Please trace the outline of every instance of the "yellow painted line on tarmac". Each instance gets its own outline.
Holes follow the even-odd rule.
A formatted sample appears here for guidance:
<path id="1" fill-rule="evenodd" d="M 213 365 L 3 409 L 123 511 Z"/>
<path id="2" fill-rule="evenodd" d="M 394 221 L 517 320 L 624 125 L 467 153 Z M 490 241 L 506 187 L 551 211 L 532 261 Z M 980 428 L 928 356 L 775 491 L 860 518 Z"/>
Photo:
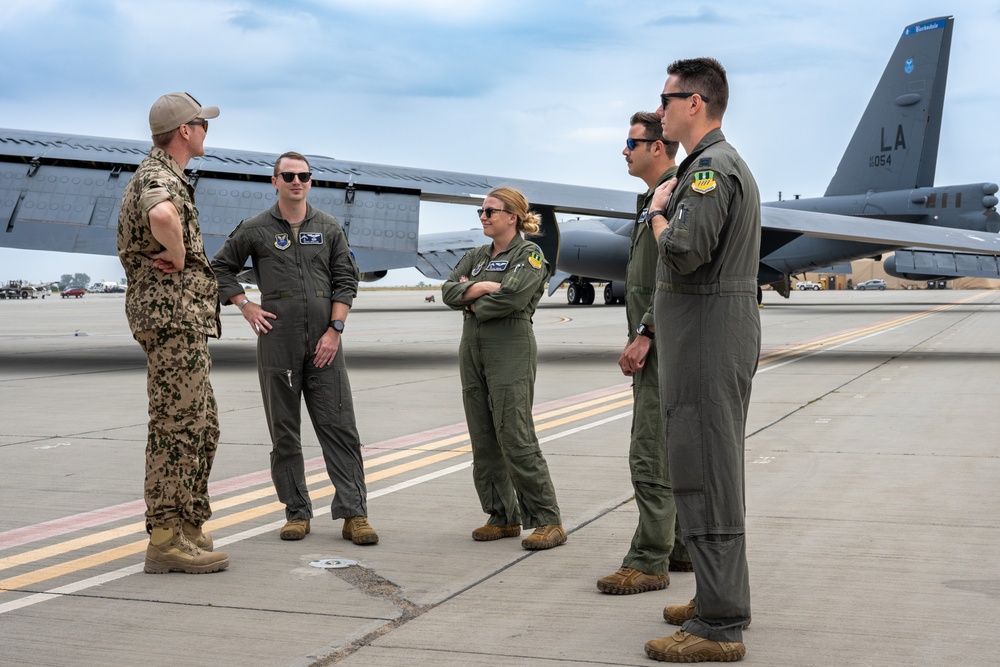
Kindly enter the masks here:
<path id="1" fill-rule="evenodd" d="M 52 579 L 141 553 L 149 541 L 145 539 L 6 579 L 0 581 L 0 589 L 14 589 L 31 586 Z M 130 535 L 144 533 L 145 522 L 137 522 L 0 559 L 0 570 L 34 562 Z M 623 407 L 632 407 L 631 392 L 621 392 L 613 395 L 550 411 L 538 416 L 545 419 L 603 403 L 598 407 L 557 419 L 550 419 L 536 426 L 536 431 L 543 431 Z M 464 444 L 459 447 L 367 474 L 366 485 L 472 452 L 470 444 Z M 276 500 L 268 503 L 226 516 L 211 519 L 205 527 L 209 530 L 221 529 L 283 510 L 285 506 Z M 390 462 L 468 440 L 468 434 L 443 439 L 412 449 L 376 457 L 366 462 L 366 467 Z M 268 497 L 273 497 L 273 488 L 267 487 L 212 502 L 216 511 Z M 336 491 L 331 483 L 310 492 L 311 497 L 317 499 L 328 497 Z M 305 478 L 308 485 L 328 481 L 324 471 Z M 608 403 L 604 402 L 628 394 L 628 399 Z"/>
<path id="2" fill-rule="evenodd" d="M 953 303 L 943 304 L 918 313 L 910 314 L 864 327 L 841 332 L 825 337 L 766 352 L 760 356 L 760 365 L 773 364 L 793 357 L 811 353 L 825 348 L 859 339 L 873 334 L 882 332 L 952 309 L 969 302 L 983 297 L 986 293 L 977 293 Z"/>

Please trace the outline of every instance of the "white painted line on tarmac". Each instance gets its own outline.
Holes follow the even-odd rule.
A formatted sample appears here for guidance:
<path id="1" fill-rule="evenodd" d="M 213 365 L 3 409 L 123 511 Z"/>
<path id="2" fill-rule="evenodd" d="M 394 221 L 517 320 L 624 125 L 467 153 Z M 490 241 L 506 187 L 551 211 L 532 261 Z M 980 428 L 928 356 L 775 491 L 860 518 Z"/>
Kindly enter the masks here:
<path id="1" fill-rule="evenodd" d="M 135 564 L 107 573 L 85 579 L 41 593 L 32 594 L 20 599 L 0 604 L 0 615 L 108 583 L 143 571 L 143 564 Z M 471 467 L 472 462 L 469 461 L 455 465 L 368 493 L 368 499 L 376 498 L 400 491 Z M 285 523 L 284 518 L 274 522 L 215 540 L 216 546 L 225 546 L 280 529 Z M 547 436 L 538 441 L 543 443 L 565 437 L 630 416 L 633 411 L 629 411 Z M 314 517 L 323 516 L 331 511 L 328 506 L 315 512 Z"/>

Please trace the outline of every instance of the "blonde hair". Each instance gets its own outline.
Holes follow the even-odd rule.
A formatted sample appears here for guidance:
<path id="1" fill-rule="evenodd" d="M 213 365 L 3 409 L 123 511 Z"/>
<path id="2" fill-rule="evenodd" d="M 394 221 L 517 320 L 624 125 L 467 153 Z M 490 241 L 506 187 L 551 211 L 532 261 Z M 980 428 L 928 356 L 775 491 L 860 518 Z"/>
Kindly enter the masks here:
<path id="1" fill-rule="evenodd" d="M 541 219 L 539 215 L 528 210 L 528 202 L 524 195 L 516 189 L 508 187 L 498 187 L 489 192 L 487 196 L 495 198 L 503 202 L 505 210 L 515 215 L 517 219 L 517 230 L 528 236 L 539 235 L 541 227 Z"/>

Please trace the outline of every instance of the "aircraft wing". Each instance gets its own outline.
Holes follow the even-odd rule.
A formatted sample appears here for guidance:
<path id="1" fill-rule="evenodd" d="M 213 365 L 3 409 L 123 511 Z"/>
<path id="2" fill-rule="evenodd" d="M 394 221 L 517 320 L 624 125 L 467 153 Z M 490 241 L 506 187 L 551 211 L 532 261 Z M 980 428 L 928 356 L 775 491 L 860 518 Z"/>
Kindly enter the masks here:
<path id="1" fill-rule="evenodd" d="M 150 142 L 4 129 L 0 129 L 0 227 L 0 247 L 116 255 L 117 217 L 124 188 L 135 169 L 148 152 Z M 554 221 L 555 212 L 627 218 L 633 215 L 634 193 L 527 180 L 344 161 L 322 156 L 308 156 L 315 178 L 309 202 L 341 220 L 362 273 L 418 266 L 419 204 L 423 201 L 478 205 L 489 190 L 501 184 L 521 189 L 533 205 Z M 270 181 L 275 154 L 228 149 L 209 148 L 204 157 L 192 159 L 187 168 L 195 188 L 200 221 L 208 255 L 212 257 L 238 222 L 274 204 L 276 195 Z"/>
<path id="2" fill-rule="evenodd" d="M 1000 235 L 982 231 L 957 229 L 884 220 L 776 208 L 762 206 L 762 231 L 765 236 L 769 233 L 802 234 L 810 237 L 859 242 L 888 248 L 917 247 L 947 250 L 973 252 L 991 255 L 1000 255 Z"/>

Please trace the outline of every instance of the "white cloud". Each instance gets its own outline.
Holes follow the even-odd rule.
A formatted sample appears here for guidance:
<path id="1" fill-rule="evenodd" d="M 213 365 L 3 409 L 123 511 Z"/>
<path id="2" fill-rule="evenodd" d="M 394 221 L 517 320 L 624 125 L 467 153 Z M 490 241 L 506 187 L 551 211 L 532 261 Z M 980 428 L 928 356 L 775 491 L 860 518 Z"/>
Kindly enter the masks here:
<path id="1" fill-rule="evenodd" d="M 764 200 L 776 199 L 778 191 L 816 196 L 825 189 L 904 25 L 942 14 L 938 0 L 856 5 L 828 0 L 815 2 L 719 0 L 710 11 L 652 0 L 632 2 L 550 0 L 546 2 L 355 0 L 236 0 L 87 2 L 16 0 L 0 7 L 0 126 L 139 139 L 147 138 L 146 111 L 159 94 L 182 89 L 223 111 L 209 133 L 209 145 L 280 153 L 289 149 L 347 159 L 633 190 L 640 184 L 625 173 L 620 153 L 628 117 L 638 109 L 654 109 L 668 63 L 679 57 L 714 55 L 728 68 L 733 94 L 724 129 L 755 172 Z M 1000 181 L 1000 166 L 981 138 L 996 135 L 998 92 L 983 75 L 1000 22 L 999 13 L 964 5 L 957 9 L 937 182 Z M 426 232 L 465 228 L 474 223 L 450 222 L 436 215 L 425 223 Z M 59 256 L 58 273 L 73 272 L 69 257 Z M 11 262 L 0 250 L 0 266 Z"/>

